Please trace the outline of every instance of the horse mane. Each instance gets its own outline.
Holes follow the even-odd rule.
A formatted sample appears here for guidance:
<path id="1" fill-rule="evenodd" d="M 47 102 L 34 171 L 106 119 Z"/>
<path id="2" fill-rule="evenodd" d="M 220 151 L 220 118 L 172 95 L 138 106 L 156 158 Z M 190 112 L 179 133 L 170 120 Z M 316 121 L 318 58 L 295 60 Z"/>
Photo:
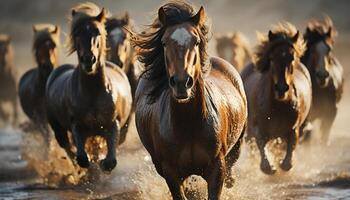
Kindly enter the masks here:
<path id="1" fill-rule="evenodd" d="M 255 65 L 258 70 L 262 72 L 269 68 L 269 55 L 272 49 L 282 44 L 289 43 L 293 44 L 293 47 L 296 53 L 296 57 L 294 58 L 300 59 L 303 55 L 306 49 L 306 46 L 303 38 L 300 33 L 295 43 L 291 42 L 294 35 L 298 32 L 295 26 L 287 22 L 283 23 L 278 23 L 277 25 L 273 26 L 271 30 L 273 34 L 281 36 L 280 38 L 273 41 L 269 41 L 268 36 L 260 33 L 257 34 L 259 42 L 255 52 L 254 59 Z"/>
<path id="2" fill-rule="evenodd" d="M 236 32 L 232 32 L 221 35 L 219 35 L 216 37 L 217 43 L 217 49 L 219 49 L 225 46 L 230 45 L 235 45 L 241 47 L 249 58 L 253 57 L 252 56 L 252 54 L 249 48 L 250 46 L 250 44 L 246 36 L 242 33 L 238 31 Z"/>
<path id="3" fill-rule="evenodd" d="M 87 3 L 83 3 L 79 4 L 71 9 L 73 15 L 70 19 L 71 26 L 70 31 L 70 35 L 69 33 L 67 44 L 66 44 L 68 48 L 68 55 L 72 54 L 75 50 L 76 52 L 75 38 L 79 31 L 79 28 L 87 22 L 90 21 L 96 21 L 94 18 L 98 15 L 99 15 L 102 10 L 95 4 L 90 2 L 85 2 Z M 102 23 L 96 23 L 99 28 L 102 39 L 102 41 L 100 47 L 104 57 L 106 50 L 106 35 L 107 35 L 105 27 L 104 22 Z M 106 17 L 108 17 L 109 13 L 110 12 L 106 11 Z"/>
<path id="4" fill-rule="evenodd" d="M 39 46 L 44 42 L 48 40 L 51 40 L 56 46 L 56 47 L 60 45 L 60 37 L 59 39 L 60 33 L 60 28 L 57 26 L 50 24 L 35 24 L 34 26 L 33 24 L 34 36 L 33 45 L 32 49 L 35 55 L 36 56 Z M 57 31 L 56 29 L 57 27 Z"/>
<path id="5" fill-rule="evenodd" d="M 313 19 L 308 22 L 306 31 L 304 34 L 304 38 L 307 44 L 308 49 L 313 45 L 318 42 L 323 40 L 324 41 L 331 47 L 333 46 L 335 41 L 335 37 L 337 36 L 337 32 L 333 24 L 333 22 L 329 16 L 325 16 L 323 20 L 319 20 Z M 328 31 L 331 30 L 331 32 Z"/>
<path id="6" fill-rule="evenodd" d="M 168 80 L 165 66 L 163 45 L 162 44 L 161 39 L 166 29 L 170 26 L 187 22 L 196 14 L 194 7 L 190 4 L 184 1 L 171 1 L 162 6 L 167 16 L 167 25 L 163 26 L 157 16 L 153 23 L 149 25 L 147 29 L 133 37 L 133 42 L 136 48 L 139 61 L 144 64 L 144 70 L 140 76 L 153 82 L 154 86 L 148 96 L 150 97 L 150 101 L 153 102 L 162 94 L 163 90 L 167 89 L 169 86 L 167 82 Z M 198 31 L 201 41 L 199 45 L 201 64 L 201 70 L 203 74 L 210 70 L 210 65 L 208 63 L 207 45 L 209 40 L 208 34 L 210 31 L 210 27 L 206 23 L 198 28 Z"/>

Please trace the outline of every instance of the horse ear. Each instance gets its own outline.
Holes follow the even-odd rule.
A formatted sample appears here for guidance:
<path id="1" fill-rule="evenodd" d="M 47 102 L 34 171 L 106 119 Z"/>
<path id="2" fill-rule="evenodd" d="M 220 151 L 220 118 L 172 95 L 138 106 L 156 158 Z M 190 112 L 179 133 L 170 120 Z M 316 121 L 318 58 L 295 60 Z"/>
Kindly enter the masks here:
<path id="1" fill-rule="evenodd" d="M 295 35 L 294 35 L 292 39 L 293 43 L 297 42 L 297 41 L 299 37 L 299 29 Z"/>
<path id="2" fill-rule="evenodd" d="M 203 6 L 202 5 L 196 15 L 192 17 L 192 21 L 195 25 L 200 26 L 204 25 L 206 18 L 206 14 Z"/>
<path id="3" fill-rule="evenodd" d="M 77 15 L 76 14 L 76 10 L 74 9 L 72 9 L 71 14 L 73 16 Z"/>
<path id="4" fill-rule="evenodd" d="M 332 35 L 332 27 L 329 27 L 328 32 L 327 31 L 326 35 L 329 39 Z"/>
<path id="5" fill-rule="evenodd" d="M 162 25 L 164 26 L 168 23 L 166 23 L 167 21 L 167 17 L 165 11 L 163 7 L 160 7 L 158 11 L 158 18 Z"/>
<path id="6" fill-rule="evenodd" d="M 273 41 L 276 37 L 276 35 L 270 30 L 269 29 L 268 36 L 269 41 Z"/>
<path id="7" fill-rule="evenodd" d="M 123 22 L 125 25 L 129 24 L 129 19 L 130 19 L 128 11 L 127 13 L 126 11 L 123 17 Z"/>
<path id="8" fill-rule="evenodd" d="M 58 25 L 55 25 L 55 27 L 53 31 L 50 33 L 54 34 L 57 34 L 59 30 L 59 29 Z"/>
<path id="9" fill-rule="evenodd" d="M 33 32 L 36 33 L 37 31 L 36 26 L 34 25 L 32 25 Z"/>
<path id="10" fill-rule="evenodd" d="M 95 18 L 96 20 L 100 22 L 104 22 L 106 18 L 106 13 L 104 8 L 103 7 L 101 11 Z"/>

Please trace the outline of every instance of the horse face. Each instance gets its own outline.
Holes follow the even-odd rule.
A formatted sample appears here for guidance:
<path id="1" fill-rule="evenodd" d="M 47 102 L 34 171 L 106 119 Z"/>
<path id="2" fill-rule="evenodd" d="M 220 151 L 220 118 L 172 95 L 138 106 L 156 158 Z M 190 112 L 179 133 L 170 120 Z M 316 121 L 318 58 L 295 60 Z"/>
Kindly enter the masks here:
<path id="1" fill-rule="evenodd" d="M 274 90 L 275 98 L 282 101 L 287 99 L 288 95 L 288 91 L 289 91 L 292 80 L 293 73 L 293 69 L 294 51 L 293 46 L 289 44 L 284 44 L 286 45 L 282 45 L 279 47 L 275 48 L 270 56 L 270 63 L 272 71 L 273 77 Z"/>
<path id="2" fill-rule="evenodd" d="M 205 12 L 202 6 L 197 14 L 192 17 L 188 22 L 182 24 L 172 25 L 167 28 L 164 33 L 162 38 L 161 38 L 164 50 L 164 56 L 167 74 L 168 74 L 169 85 L 172 91 L 173 97 L 180 103 L 184 103 L 188 101 L 193 94 L 193 89 L 201 71 L 200 54 L 199 46 L 201 42 L 200 36 L 197 28 L 205 23 Z M 158 12 L 158 16 L 163 26 L 167 24 L 166 14 L 161 7 Z"/>
<path id="3" fill-rule="evenodd" d="M 56 63 L 56 56 L 55 56 L 57 53 L 57 47 L 54 41 L 50 39 L 46 39 L 48 40 L 43 41 L 43 43 L 39 45 L 37 49 L 36 50 L 36 55 L 39 66 L 50 65 L 54 63 Z"/>
<path id="4" fill-rule="evenodd" d="M 109 34 L 109 38 L 111 46 L 111 56 L 109 59 L 113 62 L 119 66 L 123 68 L 127 59 L 131 49 L 130 36 L 128 32 L 122 27 L 115 27 Z"/>
<path id="5" fill-rule="evenodd" d="M 105 39 L 102 35 L 104 27 L 105 14 L 103 9 L 101 13 L 92 20 L 88 21 L 84 24 L 82 26 L 75 38 L 75 44 L 78 56 L 79 64 L 86 73 L 91 74 L 96 73 L 98 61 L 103 53 L 103 48 L 100 48 L 104 41 L 102 40 Z"/>
<path id="6" fill-rule="evenodd" d="M 314 70 L 317 84 L 321 87 L 325 87 L 328 85 L 330 77 L 329 74 L 329 66 L 330 68 L 329 59 L 329 55 L 331 51 L 331 47 L 323 40 L 315 44 L 311 49 L 311 56 L 312 54 L 310 66 L 314 67 Z"/>

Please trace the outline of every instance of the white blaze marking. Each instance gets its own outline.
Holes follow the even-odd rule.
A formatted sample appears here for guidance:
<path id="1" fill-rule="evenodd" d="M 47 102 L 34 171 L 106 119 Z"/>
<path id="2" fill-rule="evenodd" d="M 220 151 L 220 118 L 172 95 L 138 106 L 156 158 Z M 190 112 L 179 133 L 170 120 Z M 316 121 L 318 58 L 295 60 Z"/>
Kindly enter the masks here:
<path id="1" fill-rule="evenodd" d="M 170 37 L 175 41 L 176 41 L 178 45 L 183 46 L 189 42 L 190 42 L 192 36 L 191 35 L 185 28 L 179 28 L 175 30 Z"/>

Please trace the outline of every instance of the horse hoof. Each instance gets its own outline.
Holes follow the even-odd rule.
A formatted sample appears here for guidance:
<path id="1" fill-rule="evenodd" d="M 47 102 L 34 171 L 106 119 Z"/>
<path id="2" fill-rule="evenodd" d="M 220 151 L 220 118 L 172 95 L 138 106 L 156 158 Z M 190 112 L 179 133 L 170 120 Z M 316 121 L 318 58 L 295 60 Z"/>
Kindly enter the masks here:
<path id="1" fill-rule="evenodd" d="M 88 168 L 89 166 L 89 161 L 87 155 L 77 155 L 77 161 L 79 166 L 83 168 Z"/>
<path id="2" fill-rule="evenodd" d="M 268 164 L 262 164 L 260 167 L 263 173 L 267 174 L 268 175 L 272 175 L 276 173 L 276 169 L 273 167 L 272 167 Z"/>
<path id="3" fill-rule="evenodd" d="M 226 189 L 227 188 L 232 188 L 235 182 L 235 179 L 231 177 L 226 177 L 225 182 Z"/>
<path id="4" fill-rule="evenodd" d="M 291 162 L 283 161 L 280 166 L 282 170 L 287 171 L 289 171 L 292 167 L 292 166 Z"/>
<path id="5" fill-rule="evenodd" d="M 101 161 L 100 164 L 101 169 L 106 172 L 110 172 L 111 171 L 116 167 L 117 163 L 116 159 L 105 159 Z"/>

